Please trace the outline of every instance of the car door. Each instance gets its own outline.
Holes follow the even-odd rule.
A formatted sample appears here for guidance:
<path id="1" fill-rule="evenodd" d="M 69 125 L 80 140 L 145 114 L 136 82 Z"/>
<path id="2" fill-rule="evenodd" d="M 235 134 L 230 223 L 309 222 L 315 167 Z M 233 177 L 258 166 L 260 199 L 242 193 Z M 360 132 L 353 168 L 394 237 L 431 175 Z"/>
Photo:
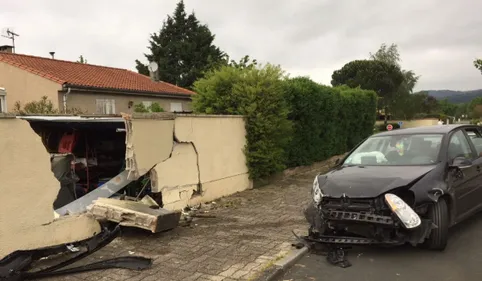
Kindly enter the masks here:
<path id="1" fill-rule="evenodd" d="M 481 166 L 474 164 L 472 165 L 465 166 L 458 169 L 452 169 L 449 173 L 449 182 L 455 193 L 456 203 L 456 214 L 458 219 L 460 219 L 471 211 L 474 207 L 474 200 L 473 196 L 478 187 L 477 181 L 478 175 L 477 167 Z M 474 161 L 476 158 L 475 153 L 470 144 L 467 135 L 463 129 L 459 129 L 451 134 L 448 145 L 447 158 L 450 165 L 455 157 L 463 157 L 469 160 Z"/>
<path id="2" fill-rule="evenodd" d="M 475 190 L 472 193 L 471 198 L 474 202 L 471 202 L 472 209 L 479 209 L 482 205 L 482 134 L 478 127 L 470 127 L 463 129 L 468 137 L 469 143 L 472 149 L 475 153 L 475 158 L 472 163 L 476 167 L 477 175 L 474 182 L 474 186 Z"/>

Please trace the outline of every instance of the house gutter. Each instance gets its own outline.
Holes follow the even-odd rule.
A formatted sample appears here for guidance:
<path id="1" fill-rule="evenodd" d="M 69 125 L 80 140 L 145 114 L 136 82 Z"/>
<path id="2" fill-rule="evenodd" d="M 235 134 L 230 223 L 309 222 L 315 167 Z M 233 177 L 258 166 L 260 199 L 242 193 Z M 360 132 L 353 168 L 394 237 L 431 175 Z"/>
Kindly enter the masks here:
<path id="1" fill-rule="evenodd" d="M 63 106 L 64 112 L 66 115 L 67 111 L 67 98 L 71 91 L 71 89 L 72 88 L 68 87 L 66 92 L 63 95 Z"/>
<path id="2" fill-rule="evenodd" d="M 116 89 L 106 88 L 89 87 L 85 86 L 69 85 L 65 85 L 70 88 L 71 88 L 75 91 L 90 92 L 94 92 L 110 94 L 133 95 L 151 97 L 170 98 L 187 100 L 192 99 L 192 97 L 196 93 L 191 94 L 171 93 L 166 92 L 164 93 L 160 93 L 140 91 L 133 91 Z"/>

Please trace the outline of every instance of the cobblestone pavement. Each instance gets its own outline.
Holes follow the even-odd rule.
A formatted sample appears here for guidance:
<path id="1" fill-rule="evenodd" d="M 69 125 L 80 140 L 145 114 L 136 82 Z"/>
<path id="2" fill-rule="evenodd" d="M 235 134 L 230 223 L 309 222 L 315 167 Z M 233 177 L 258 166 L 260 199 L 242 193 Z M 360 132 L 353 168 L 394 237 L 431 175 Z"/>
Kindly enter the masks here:
<path id="1" fill-rule="evenodd" d="M 131 281 L 178 280 L 251 280 L 274 260 L 282 256 L 291 249 L 291 243 L 295 241 L 291 230 L 306 231 L 306 224 L 301 210 L 310 200 L 309 193 L 316 170 L 301 175 L 299 174 L 267 186 L 242 192 L 216 201 L 215 207 L 207 213 L 216 218 L 199 218 L 194 220 L 190 226 L 180 227 L 168 232 L 157 234 L 152 234 L 136 229 L 126 229 L 121 236 L 103 249 L 91 256 L 88 261 L 92 262 L 102 258 L 112 258 L 117 256 L 140 255 L 153 258 L 153 269 L 142 271 L 133 271 L 116 269 L 84 273 L 50 279 L 60 281 L 75 280 L 127 280 Z"/>

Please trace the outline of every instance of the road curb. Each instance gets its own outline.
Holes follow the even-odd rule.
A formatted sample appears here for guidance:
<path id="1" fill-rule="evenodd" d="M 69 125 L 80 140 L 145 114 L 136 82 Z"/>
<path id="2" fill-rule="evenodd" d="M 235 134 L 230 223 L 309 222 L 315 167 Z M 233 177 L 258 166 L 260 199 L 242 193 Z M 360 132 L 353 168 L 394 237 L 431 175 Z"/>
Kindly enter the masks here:
<path id="1" fill-rule="evenodd" d="M 308 253 L 309 249 L 307 247 L 303 247 L 303 248 L 295 250 L 290 251 L 285 257 L 274 263 L 274 265 L 266 270 L 266 271 L 262 273 L 260 277 L 255 280 L 258 281 L 273 281 L 280 277 L 286 270 L 290 268 L 307 253 Z"/>

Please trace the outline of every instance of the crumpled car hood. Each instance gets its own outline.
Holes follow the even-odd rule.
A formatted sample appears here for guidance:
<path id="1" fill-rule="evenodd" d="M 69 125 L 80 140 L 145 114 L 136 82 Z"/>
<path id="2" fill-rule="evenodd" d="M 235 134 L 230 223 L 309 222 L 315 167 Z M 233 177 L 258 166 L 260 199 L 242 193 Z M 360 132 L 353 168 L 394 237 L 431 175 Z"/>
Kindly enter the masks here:
<path id="1" fill-rule="evenodd" d="M 330 197 L 340 197 L 345 193 L 347 197 L 356 198 L 374 198 L 394 188 L 407 185 L 434 169 L 437 165 L 428 165 L 424 166 L 345 166 L 327 173 L 319 176 L 320 187 L 324 195 Z"/>

